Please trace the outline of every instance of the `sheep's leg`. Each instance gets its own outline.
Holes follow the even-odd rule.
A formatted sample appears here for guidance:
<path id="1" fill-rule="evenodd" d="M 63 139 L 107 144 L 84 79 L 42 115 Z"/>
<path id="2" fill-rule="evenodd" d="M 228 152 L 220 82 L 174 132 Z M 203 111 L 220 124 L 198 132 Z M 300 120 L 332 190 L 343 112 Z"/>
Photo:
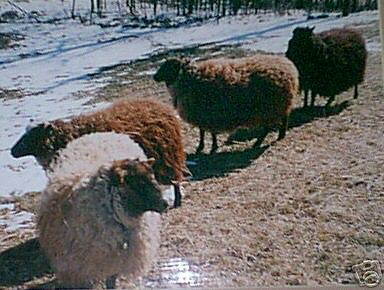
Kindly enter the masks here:
<path id="1" fill-rule="evenodd" d="M 311 93 L 311 107 L 314 107 L 315 103 L 315 99 L 317 95 L 317 93 L 313 91 Z"/>
<path id="2" fill-rule="evenodd" d="M 357 99 L 358 97 L 358 85 L 356 84 L 354 88 L 354 99 Z"/>
<path id="3" fill-rule="evenodd" d="M 106 289 L 115 289 L 116 287 L 116 283 L 117 275 L 113 275 L 106 279 Z"/>
<path id="4" fill-rule="evenodd" d="M 307 107 L 308 105 L 308 99 L 309 91 L 310 90 L 306 89 L 304 91 L 304 107 Z"/>
<path id="5" fill-rule="evenodd" d="M 286 132 L 288 127 L 288 116 L 284 116 L 282 119 L 282 123 L 280 128 L 279 131 L 278 139 L 276 140 L 280 140 L 282 139 L 286 136 Z"/>
<path id="6" fill-rule="evenodd" d="M 200 139 L 199 144 L 197 148 L 196 153 L 197 154 L 201 153 L 204 149 L 204 144 L 205 132 L 204 130 L 200 128 Z"/>
<path id="7" fill-rule="evenodd" d="M 268 134 L 269 133 L 269 129 L 264 127 L 263 128 L 260 135 L 259 135 L 257 140 L 254 145 L 254 148 L 259 147 L 260 147 L 262 143 Z"/>
<path id="8" fill-rule="evenodd" d="M 180 184 L 178 182 L 174 182 L 173 184 L 175 192 L 174 208 L 180 207 L 181 205 L 181 201 L 182 197 L 181 195 Z"/>
<path id="9" fill-rule="evenodd" d="M 335 99 L 335 95 L 331 96 L 330 96 L 325 106 L 327 108 L 329 108 L 331 104 Z"/>
<path id="10" fill-rule="evenodd" d="M 212 145 L 210 153 L 211 153 L 211 154 L 216 152 L 218 148 L 217 139 L 217 138 L 216 134 L 212 133 L 211 132 L 212 138 Z"/>

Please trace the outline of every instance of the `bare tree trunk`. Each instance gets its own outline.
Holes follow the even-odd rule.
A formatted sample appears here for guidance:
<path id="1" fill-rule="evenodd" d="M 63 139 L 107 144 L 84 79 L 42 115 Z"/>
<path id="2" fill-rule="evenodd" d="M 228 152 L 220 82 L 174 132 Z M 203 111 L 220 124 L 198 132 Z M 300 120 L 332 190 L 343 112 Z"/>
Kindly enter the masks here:
<path id="1" fill-rule="evenodd" d="M 358 11 L 358 0 L 352 0 L 351 11 L 353 13 Z"/>
<path id="2" fill-rule="evenodd" d="M 102 11 L 102 0 L 96 0 L 97 6 L 97 13 L 100 18 Z"/>
<path id="3" fill-rule="evenodd" d="M 72 5 L 71 16 L 73 20 L 75 17 L 75 0 L 72 0 Z"/>
<path id="4" fill-rule="evenodd" d="M 153 11 L 155 17 L 157 13 L 157 0 L 153 0 Z"/>
<path id="5" fill-rule="evenodd" d="M 343 0 L 342 12 L 342 16 L 344 17 L 349 15 L 350 11 L 350 6 L 351 6 L 350 4 L 351 0 Z"/>

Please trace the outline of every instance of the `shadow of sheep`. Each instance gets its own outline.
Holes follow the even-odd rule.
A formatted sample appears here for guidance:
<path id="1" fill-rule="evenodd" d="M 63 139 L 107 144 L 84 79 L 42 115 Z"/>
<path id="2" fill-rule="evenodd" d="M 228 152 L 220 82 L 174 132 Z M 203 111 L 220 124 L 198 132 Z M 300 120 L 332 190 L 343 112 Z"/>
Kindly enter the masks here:
<path id="1" fill-rule="evenodd" d="M 227 173 L 234 171 L 234 170 L 244 168 L 248 166 L 255 160 L 263 154 L 264 152 L 270 145 L 260 147 L 256 148 L 249 148 L 242 151 L 225 152 L 221 152 L 213 154 L 190 154 L 186 157 L 189 162 L 187 162 L 188 169 L 192 172 L 193 181 L 201 180 L 213 177 L 219 177 L 223 176 Z M 193 162 L 193 165 L 189 164 Z"/>
<path id="2" fill-rule="evenodd" d="M 42 251 L 38 241 L 35 237 L 12 248 L 6 250 L 0 253 L 0 287 L 8 287 L 17 286 L 29 281 L 45 276 L 48 274 L 53 274 L 53 271 L 50 266 L 48 260 Z"/>
<path id="3" fill-rule="evenodd" d="M 327 118 L 331 116 L 338 115 L 348 107 L 350 106 L 350 102 L 348 100 L 341 103 L 328 108 L 322 106 L 306 107 L 295 108 L 291 113 L 289 118 L 288 129 L 301 126 L 311 122 L 315 119 Z M 244 129 L 239 129 L 230 135 L 225 143 L 228 145 L 233 143 L 233 141 L 237 141 L 242 142 L 251 140 L 258 137 L 261 133 L 260 130 Z"/>

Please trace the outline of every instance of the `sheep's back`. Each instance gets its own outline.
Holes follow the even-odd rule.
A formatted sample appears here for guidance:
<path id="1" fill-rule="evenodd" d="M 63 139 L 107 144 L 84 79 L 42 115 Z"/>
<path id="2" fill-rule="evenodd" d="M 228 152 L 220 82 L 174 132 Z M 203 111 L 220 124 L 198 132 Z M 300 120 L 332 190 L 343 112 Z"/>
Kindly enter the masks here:
<path id="1" fill-rule="evenodd" d="M 71 178 L 74 176 L 81 176 L 94 174 L 102 165 L 110 164 L 114 161 L 130 158 L 131 159 L 147 160 L 146 155 L 137 143 L 133 141 L 129 135 L 119 134 L 112 132 L 97 132 L 82 136 L 72 141 L 63 149 L 58 152 L 58 155 L 50 165 L 50 167 L 47 173 L 50 179 L 53 180 Z"/>
<path id="2" fill-rule="evenodd" d="M 216 133 L 232 130 L 241 126 L 250 126 L 266 124 L 272 125 L 279 122 L 281 117 L 289 113 L 292 103 L 292 99 L 296 96 L 298 87 L 298 74 L 294 64 L 284 57 L 271 55 L 257 55 L 252 57 L 248 57 L 234 60 L 218 59 L 201 62 L 182 74 L 175 86 L 171 88 L 178 97 L 178 110 L 183 119 L 197 126 Z"/>
<path id="3" fill-rule="evenodd" d="M 113 131 L 130 135 L 141 147 L 149 158 L 155 158 L 154 170 L 156 178 L 159 182 L 166 184 L 170 184 L 172 180 L 181 181 L 183 178 L 183 172 L 185 168 L 185 154 L 182 142 L 181 131 L 181 126 L 173 109 L 168 106 L 152 100 L 127 100 L 123 99 L 116 102 L 110 107 L 101 112 L 104 122 L 100 125 L 102 130 Z"/>
<path id="4" fill-rule="evenodd" d="M 326 45 L 324 64 L 329 76 L 333 76 L 333 82 L 339 85 L 340 89 L 338 89 L 343 91 L 354 85 L 362 82 L 364 78 L 366 63 L 367 53 L 364 40 L 360 33 L 352 29 L 334 29 L 317 34 L 318 36 Z"/>

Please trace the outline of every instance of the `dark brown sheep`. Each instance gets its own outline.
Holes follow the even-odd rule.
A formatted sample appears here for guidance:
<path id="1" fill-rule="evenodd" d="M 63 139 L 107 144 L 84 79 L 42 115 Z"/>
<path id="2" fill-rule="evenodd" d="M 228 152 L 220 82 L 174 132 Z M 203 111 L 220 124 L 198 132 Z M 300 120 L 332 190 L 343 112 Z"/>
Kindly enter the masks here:
<path id="1" fill-rule="evenodd" d="M 95 132 L 106 132 L 113 131 L 127 134 L 141 146 L 147 156 L 155 159 L 154 169 L 156 178 L 161 184 L 170 184 L 182 181 L 183 174 L 186 170 L 185 159 L 185 153 L 183 148 L 180 123 L 172 109 L 164 104 L 151 100 L 126 100 L 122 99 L 105 109 L 88 114 L 78 116 L 67 122 L 57 120 L 41 124 L 27 131 L 13 147 L 11 151 L 12 155 L 17 158 L 29 155 L 33 155 L 44 168 L 49 170 L 49 165 L 55 157 L 59 149 L 65 148 L 69 142 L 83 135 Z M 175 205 L 180 205 L 181 199 L 178 188 L 176 187 Z"/>
<path id="2" fill-rule="evenodd" d="M 317 34 L 313 33 L 314 27 L 310 28 L 305 28 L 296 28 L 293 32 L 293 36 L 289 43 L 286 55 L 295 64 L 299 71 L 300 85 L 305 94 L 304 102 L 304 106 L 307 106 L 309 89 L 312 92 L 311 106 L 314 106 L 315 98 L 317 94 L 329 97 L 326 107 L 334 101 L 336 95 L 349 89 L 354 86 L 354 98 L 358 98 L 358 86 L 364 79 L 366 63 L 367 53 L 364 40 L 360 33 L 352 29 L 334 29 Z"/>
<path id="3" fill-rule="evenodd" d="M 218 148 L 215 134 L 231 131 L 240 127 L 261 127 L 263 132 L 254 145 L 259 147 L 270 130 L 275 124 L 279 126 L 279 140 L 285 137 L 288 117 L 292 107 L 292 102 L 298 92 L 298 73 L 293 63 L 284 57 L 273 55 L 253 55 L 255 56 L 236 59 L 217 59 L 194 63 L 187 60 L 170 59 L 163 63 L 154 76 L 155 80 L 165 82 L 172 96 L 174 105 L 182 118 L 187 122 L 200 128 L 200 142 L 197 149 L 198 153 L 204 149 L 204 139 L 205 131 L 211 132 L 213 141 L 211 152 L 215 152 Z"/>

